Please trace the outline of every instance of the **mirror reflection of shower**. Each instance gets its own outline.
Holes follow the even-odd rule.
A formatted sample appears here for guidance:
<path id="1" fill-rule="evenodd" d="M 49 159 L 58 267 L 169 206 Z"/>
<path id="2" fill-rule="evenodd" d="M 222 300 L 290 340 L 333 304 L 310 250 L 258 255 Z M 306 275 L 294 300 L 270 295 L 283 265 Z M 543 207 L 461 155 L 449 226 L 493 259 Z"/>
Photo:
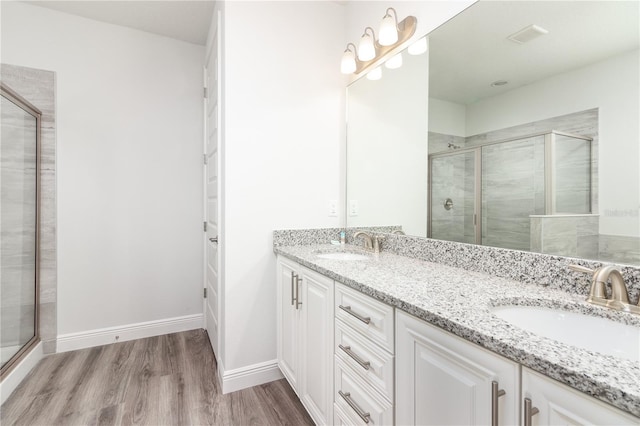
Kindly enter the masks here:
<path id="1" fill-rule="evenodd" d="M 38 340 L 38 245 L 39 145 L 41 112 L 6 86 L 2 84 L 1 111 L 0 167 L 0 302 L 1 306 L 0 341 L 0 352 L 3 377 Z"/>
<path id="2" fill-rule="evenodd" d="M 592 215 L 591 172 L 592 159 L 590 138 L 559 131 L 551 131 L 506 140 L 485 142 L 471 147 L 461 147 L 449 142 L 446 150 L 429 155 L 429 211 L 428 230 L 430 238 L 523 250 L 539 249 L 542 240 L 552 241 L 543 234 L 548 230 L 571 232 L 565 219 L 571 217 L 575 227 L 589 234 L 597 234 L 597 228 L 589 230 L 590 224 L 597 224 Z M 457 200 L 454 209 L 452 200 Z"/>

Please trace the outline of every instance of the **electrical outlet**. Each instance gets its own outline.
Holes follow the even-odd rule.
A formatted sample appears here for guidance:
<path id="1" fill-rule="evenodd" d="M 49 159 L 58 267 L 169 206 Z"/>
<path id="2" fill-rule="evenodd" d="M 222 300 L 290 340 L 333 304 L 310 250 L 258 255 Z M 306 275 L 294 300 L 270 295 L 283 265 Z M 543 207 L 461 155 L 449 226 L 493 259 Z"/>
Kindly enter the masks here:
<path id="1" fill-rule="evenodd" d="M 359 212 L 359 207 L 358 200 L 350 200 L 349 205 L 349 216 L 358 216 Z"/>
<path id="2" fill-rule="evenodd" d="M 331 217 L 337 217 L 338 214 L 337 209 L 337 200 L 330 200 L 328 204 L 328 216 Z"/>

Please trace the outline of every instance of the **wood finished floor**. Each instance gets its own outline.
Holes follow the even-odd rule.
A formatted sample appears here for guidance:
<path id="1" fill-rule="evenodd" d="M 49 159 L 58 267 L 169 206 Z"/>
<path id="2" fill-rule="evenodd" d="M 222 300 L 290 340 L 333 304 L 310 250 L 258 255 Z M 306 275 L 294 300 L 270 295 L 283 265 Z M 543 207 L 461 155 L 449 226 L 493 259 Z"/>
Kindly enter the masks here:
<path id="1" fill-rule="evenodd" d="M 126 342 L 48 356 L 41 361 L 1 407 L 0 422 L 3 426 L 16 425 L 274 425 L 314 425 L 293 391 L 284 379 L 229 394 L 222 395 L 217 379 L 216 363 L 207 336 L 202 329 Z"/>

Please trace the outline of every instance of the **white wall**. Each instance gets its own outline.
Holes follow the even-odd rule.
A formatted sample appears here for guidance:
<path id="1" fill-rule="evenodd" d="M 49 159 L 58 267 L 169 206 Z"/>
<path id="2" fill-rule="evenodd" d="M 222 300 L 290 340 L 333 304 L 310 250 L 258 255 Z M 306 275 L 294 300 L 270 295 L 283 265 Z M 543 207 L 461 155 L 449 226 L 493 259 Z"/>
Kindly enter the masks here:
<path id="1" fill-rule="evenodd" d="M 429 98 L 429 131 L 443 134 L 463 137 L 467 137 L 466 124 L 466 105 L 434 98 Z"/>
<path id="2" fill-rule="evenodd" d="M 202 68 L 204 51 L 202 47 L 130 29 L 81 18 L 18 2 L 2 2 L 2 62 L 55 71 L 57 75 L 58 249 L 58 333 L 63 334 L 202 313 Z"/>
<path id="3" fill-rule="evenodd" d="M 272 230 L 288 228 L 333 227 L 339 226 L 339 217 L 328 217 L 328 200 L 337 200 L 340 192 L 340 151 L 344 138 L 344 98 L 345 78 L 339 73 L 339 61 L 344 48 L 343 21 L 344 6 L 334 2 L 226 2 L 224 14 L 223 80 L 224 140 L 224 239 L 220 242 L 224 252 L 223 325 L 222 361 L 226 370 L 238 369 L 276 359 L 276 268 L 272 245 Z"/>
<path id="4" fill-rule="evenodd" d="M 640 53 L 636 50 L 583 68 L 557 75 L 494 97 L 488 98 L 468 106 L 466 127 L 468 136 L 593 108 L 599 108 L 599 184 L 600 234 L 640 236 L 640 170 L 638 166 L 640 162 L 640 126 L 638 122 L 640 115 L 640 79 Z"/>

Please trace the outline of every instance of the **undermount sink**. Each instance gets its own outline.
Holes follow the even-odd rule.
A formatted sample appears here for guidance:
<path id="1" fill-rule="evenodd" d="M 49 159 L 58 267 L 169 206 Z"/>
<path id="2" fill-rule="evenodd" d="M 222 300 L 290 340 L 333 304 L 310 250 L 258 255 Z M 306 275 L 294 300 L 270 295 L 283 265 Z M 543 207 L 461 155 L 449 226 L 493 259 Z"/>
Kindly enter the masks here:
<path id="1" fill-rule="evenodd" d="M 500 306 L 492 308 L 492 313 L 498 317 L 518 327 L 543 337 L 552 339 L 562 343 L 599 353 L 636 362 L 640 362 L 640 327 L 617 322 L 604 318 L 556 309 L 533 306 Z"/>
<path id="2" fill-rule="evenodd" d="M 370 258 L 368 255 L 361 254 L 350 252 L 329 252 L 327 253 L 321 253 L 316 255 L 317 257 L 325 259 L 342 260 L 366 260 Z"/>

